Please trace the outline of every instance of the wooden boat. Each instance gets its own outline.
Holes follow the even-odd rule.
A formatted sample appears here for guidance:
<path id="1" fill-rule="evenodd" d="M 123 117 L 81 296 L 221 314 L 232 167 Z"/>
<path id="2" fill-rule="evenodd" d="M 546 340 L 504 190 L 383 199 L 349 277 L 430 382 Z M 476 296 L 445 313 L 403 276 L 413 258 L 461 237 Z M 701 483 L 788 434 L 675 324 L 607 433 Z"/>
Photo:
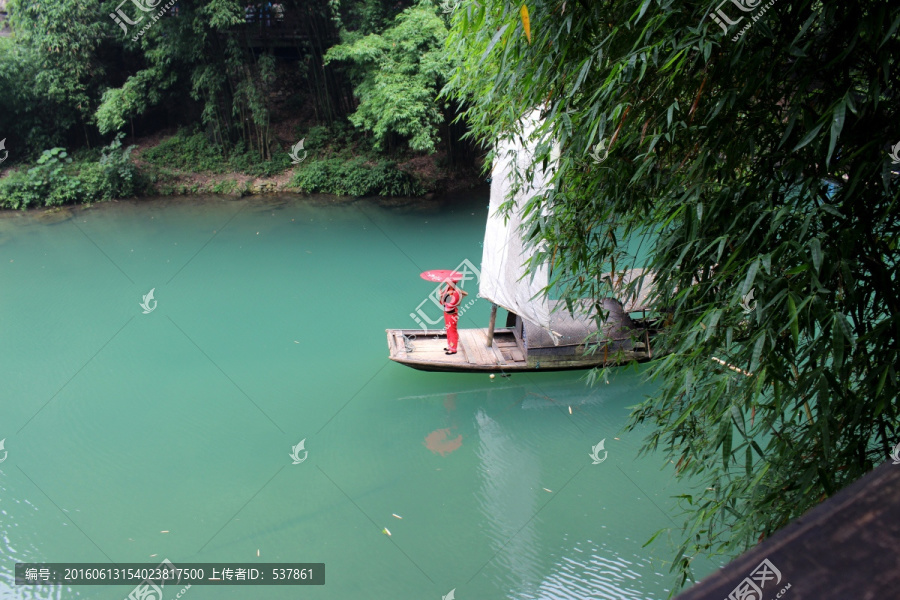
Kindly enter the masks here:
<path id="1" fill-rule="evenodd" d="M 652 342 L 659 329 L 657 321 L 647 318 L 647 301 L 653 282 L 652 274 L 639 269 L 614 274 L 617 290 L 638 279 L 637 291 L 623 303 L 613 297 L 599 301 L 606 318 L 597 319 L 598 304 L 587 300 L 575 303 L 571 313 L 561 302 L 548 299 L 544 291 L 548 284 L 548 269 L 543 265 L 526 274 L 525 263 L 533 251 L 526 247 L 521 229 L 523 205 L 528 198 L 541 192 L 549 180 L 547 172 L 537 172 L 530 186 L 512 190 L 513 172 L 524 172 L 532 159 L 535 143 L 527 141 L 536 124 L 536 118 L 523 121 L 523 142 L 501 141 L 492 170 L 491 196 L 480 271 L 473 268 L 479 283 L 479 296 L 493 303 L 488 328 L 459 329 L 460 342 L 457 355 L 445 355 L 446 331 L 425 327 L 424 321 L 410 314 L 422 327 L 418 329 L 386 329 L 390 359 L 413 368 L 429 371 L 476 372 L 500 372 L 578 369 L 645 361 L 653 357 Z M 498 305 L 508 311 L 506 327 L 495 328 Z M 507 215 L 499 210 L 500 205 L 511 198 L 514 202 Z M 641 312 L 640 318 L 630 316 Z M 465 278 L 459 285 L 464 288 Z"/>
<path id="2" fill-rule="evenodd" d="M 447 346 L 446 331 L 434 329 L 387 329 L 387 339 L 391 360 L 420 370 L 455 372 L 482 372 L 547 371 L 591 368 L 600 366 L 617 365 L 633 361 L 644 362 L 653 358 L 652 342 L 659 329 L 657 322 L 647 319 L 631 319 L 620 306 L 617 312 L 614 307 L 602 330 L 598 330 L 592 320 L 573 317 L 562 307 L 552 315 L 551 328 L 560 335 L 556 345 L 546 330 L 514 314 L 510 314 L 512 325 L 500 328 L 471 328 L 459 329 L 459 349 L 456 355 L 446 355 L 443 349 Z"/>

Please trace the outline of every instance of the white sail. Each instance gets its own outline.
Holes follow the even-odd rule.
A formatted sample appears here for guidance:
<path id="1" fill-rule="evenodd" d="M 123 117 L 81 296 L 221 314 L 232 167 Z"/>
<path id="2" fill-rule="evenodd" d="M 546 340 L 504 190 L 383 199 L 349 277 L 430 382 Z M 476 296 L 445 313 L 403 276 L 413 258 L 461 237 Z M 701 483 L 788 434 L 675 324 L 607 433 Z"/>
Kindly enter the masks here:
<path id="1" fill-rule="evenodd" d="M 528 198 L 540 193 L 545 189 L 552 175 L 551 171 L 536 171 L 531 185 L 525 185 L 516 194 L 514 207 L 507 218 L 497 209 L 506 201 L 513 186 L 515 172 L 524 173 L 531 164 L 536 146 L 536 140 L 530 138 L 539 123 L 538 110 L 522 121 L 524 145 L 517 137 L 501 140 L 498 144 L 493 166 L 489 210 L 484 240 L 482 264 L 479 286 L 479 295 L 550 332 L 550 307 L 547 297 L 540 292 L 548 284 L 548 272 L 546 264 L 527 276 L 525 264 L 531 253 L 523 248 L 521 228 L 523 207 Z"/>

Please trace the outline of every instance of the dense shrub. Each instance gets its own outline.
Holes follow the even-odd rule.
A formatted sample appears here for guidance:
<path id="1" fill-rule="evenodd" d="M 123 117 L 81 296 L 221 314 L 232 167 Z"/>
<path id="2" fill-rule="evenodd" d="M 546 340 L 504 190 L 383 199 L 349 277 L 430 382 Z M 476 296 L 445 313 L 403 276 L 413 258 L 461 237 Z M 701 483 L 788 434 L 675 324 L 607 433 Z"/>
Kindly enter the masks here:
<path id="1" fill-rule="evenodd" d="M 229 170 L 227 160 L 220 149 L 210 143 L 202 133 L 189 134 L 180 129 L 176 134 L 144 152 L 142 158 L 148 162 L 160 166 L 194 172 L 208 171 L 215 173 L 223 173 Z"/>
<path id="2" fill-rule="evenodd" d="M 64 148 L 54 148 L 44 151 L 35 165 L 27 170 L 15 171 L 0 181 L 0 207 L 18 209 L 25 209 L 32 206 L 53 206 L 78 202 L 87 203 L 134 196 L 141 190 L 142 182 L 137 168 L 131 160 L 130 156 L 133 146 L 122 149 L 121 134 L 103 150 L 99 160 L 73 161 Z"/>
<path id="3" fill-rule="evenodd" d="M 189 133 L 181 129 L 178 133 L 143 153 L 142 158 L 155 166 L 176 169 L 188 172 L 210 172 L 215 173 L 238 172 L 254 176 L 271 176 L 284 171 L 291 166 L 291 160 L 287 152 L 275 152 L 271 160 L 264 160 L 256 150 L 247 149 L 242 140 L 229 151 L 210 142 L 203 133 Z"/>
<path id="4" fill-rule="evenodd" d="M 231 171 L 244 173 L 256 177 L 270 177 L 286 170 L 291 167 L 291 158 L 287 151 L 274 152 L 271 160 L 263 160 L 255 150 L 246 150 L 242 141 L 237 144 L 235 150 L 231 153 L 228 163 Z"/>
<path id="5" fill-rule="evenodd" d="M 363 158 L 349 159 L 332 158 L 312 161 L 300 167 L 291 182 L 292 186 L 309 193 L 323 193 L 339 195 L 360 196 L 378 195 L 383 196 L 416 196 L 425 193 L 424 187 L 410 174 L 397 169 L 395 163 L 388 161 L 382 161 L 371 167 Z"/>

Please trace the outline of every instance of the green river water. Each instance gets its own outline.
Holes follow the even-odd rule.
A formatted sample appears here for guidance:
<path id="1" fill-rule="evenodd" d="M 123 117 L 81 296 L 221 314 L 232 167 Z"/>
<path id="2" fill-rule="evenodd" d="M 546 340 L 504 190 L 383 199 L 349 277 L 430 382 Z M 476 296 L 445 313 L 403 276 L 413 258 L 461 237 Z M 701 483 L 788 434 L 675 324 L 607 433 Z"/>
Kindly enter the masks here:
<path id="1" fill-rule="evenodd" d="M 80 207 L 48 219 L 32 213 L 0 214 L 0 441 L 0 598 L 125 599 L 133 585 L 17 587 L 13 575 L 16 562 L 172 563 L 326 563 L 325 586 L 167 586 L 164 598 L 209 599 L 546 599 L 664 599 L 671 586 L 672 545 L 663 536 L 646 548 L 641 547 L 658 529 L 680 523 L 673 496 L 682 492 L 658 456 L 636 457 L 645 432 L 622 433 L 630 407 L 652 389 L 637 370 L 621 370 L 606 384 L 586 388 L 583 372 L 515 374 L 510 378 L 421 372 L 388 361 L 385 327 L 416 327 L 410 315 L 434 287 L 417 276 L 424 269 L 455 267 L 466 259 L 479 266 L 488 198 L 485 189 L 437 203 L 401 207 L 320 197 L 158 199 Z M 461 319 L 460 327 L 484 327 L 490 311 L 487 301 L 479 299 Z M 608 459 L 593 465 L 591 448 L 604 439 Z M 147 315 L 139 304 L 152 288 L 155 293 Z M 295 465 L 290 454 L 302 439 L 305 447 Z M 713 569 L 712 563 L 697 566 L 701 577 Z"/>

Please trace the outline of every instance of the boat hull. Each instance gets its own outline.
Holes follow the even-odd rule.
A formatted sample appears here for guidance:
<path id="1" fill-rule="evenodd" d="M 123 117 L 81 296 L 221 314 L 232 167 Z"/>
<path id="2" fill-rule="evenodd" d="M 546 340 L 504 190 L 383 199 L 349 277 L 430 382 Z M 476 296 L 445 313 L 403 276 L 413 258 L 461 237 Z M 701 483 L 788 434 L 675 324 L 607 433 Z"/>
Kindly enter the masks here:
<path id="1" fill-rule="evenodd" d="M 444 330 L 386 329 L 390 360 L 422 371 L 502 373 L 516 372 L 574 370 L 617 365 L 633 361 L 642 362 L 652 358 L 641 344 L 625 349 L 620 345 L 599 348 L 590 354 L 585 354 L 583 346 L 574 347 L 536 348 L 530 352 L 524 348 L 513 328 L 499 328 L 495 331 L 493 345 L 487 346 L 487 329 L 459 329 L 460 341 L 458 354 L 445 355 L 446 335 Z"/>

